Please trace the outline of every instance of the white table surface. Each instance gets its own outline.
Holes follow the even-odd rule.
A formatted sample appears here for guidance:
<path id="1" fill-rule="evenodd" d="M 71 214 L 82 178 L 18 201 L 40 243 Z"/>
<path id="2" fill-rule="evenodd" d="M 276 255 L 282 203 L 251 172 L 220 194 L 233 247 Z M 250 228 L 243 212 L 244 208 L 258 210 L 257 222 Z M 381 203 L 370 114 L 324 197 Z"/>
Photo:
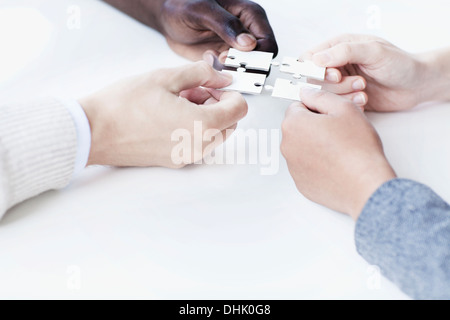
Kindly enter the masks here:
<path id="1" fill-rule="evenodd" d="M 0 223 L 0 298 L 68 298 L 287 299 L 310 298 L 402 299 L 407 297 L 383 277 L 378 285 L 371 268 L 356 252 L 353 238 L 354 224 L 351 219 L 310 202 L 298 193 L 280 155 L 280 170 L 275 176 L 260 175 L 261 165 L 196 165 L 177 171 L 160 168 L 127 169 L 89 168 L 65 190 L 48 192 L 13 208 Z M 91 0 L 3 0 L 0 4 L 0 102 L 32 99 L 41 96 L 77 98 L 125 76 L 163 67 L 177 66 L 187 62 L 171 52 L 160 35 L 99 1 Z M 449 1 L 361 0 L 332 1 L 264 0 L 259 2 L 266 8 L 280 44 L 280 56 L 297 56 L 304 50 L 335 35 L 346 32 L 379 34 L 413 53 L 449 45 L 450 21 L 447 16 L 450 6 Z M 450 105 L 433 104 L 404 113 L 368 115 L 382 136 L 388 158 L 400 176 L 415 179 L 427 184 L 450 201 L 450 125 Z M 249 115 L 238 125 L 242 129 L 279 129 L 288 102 L 267 97 L 248 97 Z M 81 9 L 81 29 L 67 28 L 68 9 L 73 3 Z M 380 19 L 379 25 L 367 14 L 378 10 Z"/>

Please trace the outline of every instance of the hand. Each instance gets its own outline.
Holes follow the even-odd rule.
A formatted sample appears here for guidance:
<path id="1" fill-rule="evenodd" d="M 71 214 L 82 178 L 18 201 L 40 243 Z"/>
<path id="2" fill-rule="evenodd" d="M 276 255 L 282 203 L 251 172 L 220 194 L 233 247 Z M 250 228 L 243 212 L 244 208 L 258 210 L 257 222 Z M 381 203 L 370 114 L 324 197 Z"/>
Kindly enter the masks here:
<path id="1" fill-rule="evenodd" d="M 247 105 L 241 94 L 214 90 L 205 88 L 219 88 L 229 85 L 233 79 L 217 72 L 204 62 L 199 62 L 194 64 L 179 68 L 161 70 L 122 81 L 88 97 L 80 100 L 91 126 L 92 142 L 88 165 L 135 166 L 158 166 L 179 168 L 189 163 L 194 163 L 206 156 L 205 149 L 212 151 L 216 145 L 226 139 L 228 133 L 236 128 L 237 122 L 247 114 Z M 190 134 L 188 146 L 193 147 L 183 152 L 191 156 L 182 164 L 173 160 L 172 153 L 175 146 L 180 144 L 180 141 L 173 141 L 172 135 L 176 129 L 186 129 Z M 202 121 L 201 143 L 194 142 L 199 132 L 193 130 L 195 121 Z M 216 135 L 208 141 L 204 141 L 204 134 L 216 131 Z"/>
<path id="2" fill-rule="evenodd" d="M 436 73 L 432 71 L 428 64 L 421 57 L 410 54 L 396 47 L 383 39 L 372 36 L 356 35 L 344 35 L 329 41 L 306 53 L 302 58 L 311 59 L 317 64 L 324 67 L 328 67 L 328 75 L 342 83 L 331 85 L 326 90 L 334 91 L 333 86 L 341 86 L 345 83 L 354 81 L 354 76 L 362 76 L 367 80 L 366 91 L 368 98 L 368 104 L 365 110 L 388 112 L 409 109 L 431 98 L 429 87 Z"/>
<path id="3" fill-rule="evenodd" d="M 158 30 L 165 36 L 170 47 L 179 54 L 192 60 L 201 60 L 203 53 L 207 50 L 214 50 L 217 55 L 231 47 L 244 51 L 250 51 L 254 50 L 267 51 L 277 54 L 278 48 L 273 31 L 263 8 L 254 2 L 245 0 L 114 0 L 104 0 L 144 23 Z"/>
<path id="4" fill-rule="evenodd" d="M 370 196 L 385 182 L 395 178 L 395 174 L 385 157 L 380 139 L 374 128 L 368 121 L 360 108 L 347 99 L 328 92 L 309 89 L 304 89 L 301 93 L 302 103 L 293 103 L 286 112 L 286 117 L 282 125 L 283 135 L 281 150 L 287 161 L 289 169 L 298 189 L 306 198 L 335 210 L 349 214 L 356 220 Z"/>
<path id="5" fill-rule="evenodd" d="M 200 59 L 206 50 L 215 50 L 218 54 L 232 47 L 244 51 L 256 50 L 273 52 L 277 55 L 278 49 L 274 34 L 270 25 L 266 14 L 263 8 L 254 2 L 245 0 L 168 0 L 164 2 L 161 17 L 163 30 L 162 31 L 172 49 L 181 55 L 194 60 Z"/>

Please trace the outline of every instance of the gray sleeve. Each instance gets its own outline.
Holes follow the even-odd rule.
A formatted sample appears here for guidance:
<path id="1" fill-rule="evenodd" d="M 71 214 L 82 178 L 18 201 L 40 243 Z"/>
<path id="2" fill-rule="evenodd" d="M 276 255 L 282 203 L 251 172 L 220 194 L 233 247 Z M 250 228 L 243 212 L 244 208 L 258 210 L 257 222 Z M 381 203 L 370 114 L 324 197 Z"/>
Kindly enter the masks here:
<path id="1" fill-rule="evenodd" d="M 384 184 L 374 193 L 366 204 L 356 224 L 355 239 L 358 252 L 370 263 L 379 267 L 384 275 L 393 282 L 408 295 L 416 299 L 450 299 L 450 206 L 428 187 L 413 181 L 401 179 L 394 179 Z"/>

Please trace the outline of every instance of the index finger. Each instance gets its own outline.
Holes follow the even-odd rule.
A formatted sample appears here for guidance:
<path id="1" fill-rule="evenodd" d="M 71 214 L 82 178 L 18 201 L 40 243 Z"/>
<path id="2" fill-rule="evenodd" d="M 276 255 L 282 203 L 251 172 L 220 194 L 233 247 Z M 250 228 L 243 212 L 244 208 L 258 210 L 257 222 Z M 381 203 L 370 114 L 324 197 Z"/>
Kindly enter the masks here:
<path id="1" fill-rule="evenodd" d="M 231 4 L 228 2 L 219 0 L 218 2 L 225 7 L 228 11 L 237 16 L 239 16 L 243 24 L 257 40 L 257 45 L 255 50 L 269 52 L 273 52 L 275 57 L 278 53 L 278 47 L 276 39 L 265 10 L 258 4 L 251 1 L 232 1 Z"/>
<path id="2" fill-rule="evenodd" d="M 248 109 L 247 103 L 240 93 L 233 92 L 224 92 L 216 96 L 220 100 L 216 103 L 200 106 L 203 110 L 205 116 L 209 127 L 214 128 L 221 130 L 232 126 L 244 117 L 246 116 Z"/>
<path id="3" fill-rule="evenodd" d="M 305 60 L 312 60 L 312 56 L 316 53 L 329 49 L 341 43 L 348 42 L 365 42 L 369 40 L 380 39 L 377 37 L 368 35 L 354 34 L 344 34 L 333 38 L 327 41 L 322 43 L 311 49 L 303 53 L 300 57 L 300 59 Z"/>

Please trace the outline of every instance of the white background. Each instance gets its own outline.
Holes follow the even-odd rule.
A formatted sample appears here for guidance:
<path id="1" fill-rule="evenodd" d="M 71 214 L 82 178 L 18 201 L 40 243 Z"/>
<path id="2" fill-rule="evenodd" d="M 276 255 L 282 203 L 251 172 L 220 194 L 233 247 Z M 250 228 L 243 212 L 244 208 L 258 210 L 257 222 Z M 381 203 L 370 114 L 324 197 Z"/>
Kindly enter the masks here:
<path id="1" fill-rule="evenodd" d="M 392 284 L 383 278 L 378 286 L 372 269 L 356 252 L 353 238 L 354 224 L 351 219 L 311 203 L 298 193 L 280 155 L 280 170 L 275 176 L 261 176 L 261 165 L 239 165 L 193 166 L 177 171 L 160 168 L 135 169 L 89 168 L 64 190 L 48 192 L 13 208 L 0 223 L 0 298 L 169 298 L 183 299 L 212 298 L 233 299 L 323 298 L 390 299 L 407 298 Z M 0 5 L 0 102 L 27 100 L 43 96 L 78 98 L 122 77 L 159 68 L 183 65 L 186 61 L 172 53 L 160 35 L 99 1 L 91 0 L 3 0 Z M 449 1 L 354 0 L 334 1 L 258 0 L 267 11 L 280 45 L 280 56 L 297 56 L 310 47 L 340 33 L 370 33 L 382 36 L 413 53 L 450 45 Z M 389 159 L 400 176 L 418 180 L 431 186 L 446 199 L 450 200 L 449 104 L 431 104 L 405 113 L 368 115 L 381 135 Z M 288 102 L 267 97 L 248 97 L 250 112 L 240 124 L 241 129 L 279 129 Z M 75 3 L 81 10 L 81 28 L 72 30 L 67 27 L 68 8 Z M 380 12 L 380 25 L 370 17 L 374 13 Z"/>

